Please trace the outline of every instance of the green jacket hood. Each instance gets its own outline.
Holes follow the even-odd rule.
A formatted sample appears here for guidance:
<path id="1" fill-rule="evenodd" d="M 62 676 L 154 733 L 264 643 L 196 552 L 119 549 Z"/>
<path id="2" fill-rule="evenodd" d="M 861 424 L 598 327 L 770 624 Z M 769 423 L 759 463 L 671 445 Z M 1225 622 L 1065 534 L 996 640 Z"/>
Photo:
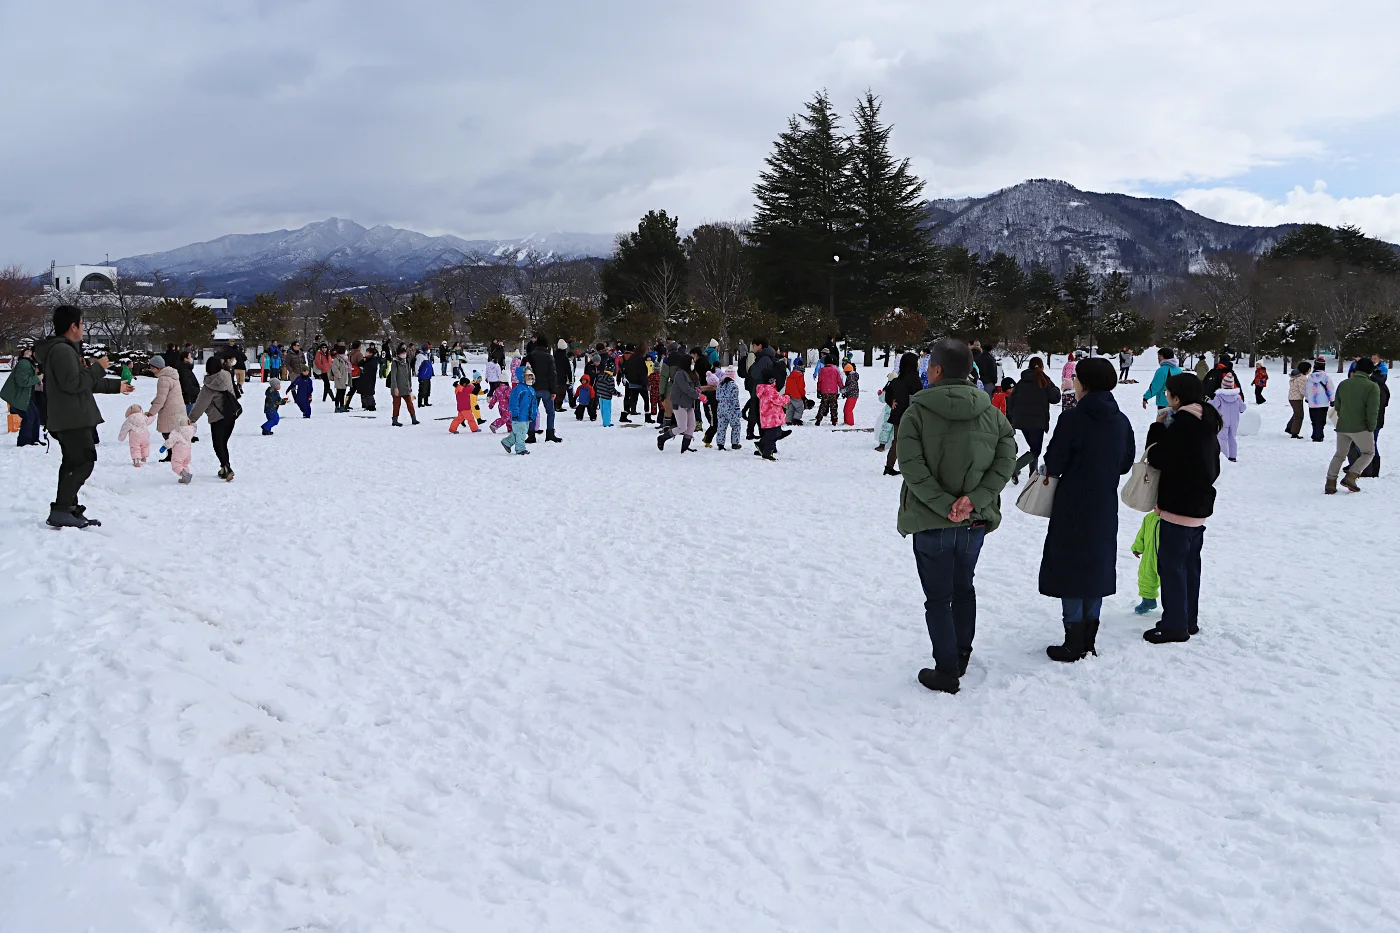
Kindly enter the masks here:
<path id="1" fill-rule="evenodd" d="M 53 351 L 61 344 L 65 344 L 73 348 L 81 360 L 81 348 L 65 337 L 59 336 L 54 336 L 36 343 L 34 348 L 35 358 L 39 365 L 47 369 L 49 365 L 49 358 Z"/>
<path id="2" fill-rule="evenodd" d="M 918 392 L 911 399 L 911 408 L 926 408 L 948 421 L 971 421 L 984 415 L 992 406 L 989 395 L 970 383 L 963 381 L 948 380 L 937 382 Z"/>

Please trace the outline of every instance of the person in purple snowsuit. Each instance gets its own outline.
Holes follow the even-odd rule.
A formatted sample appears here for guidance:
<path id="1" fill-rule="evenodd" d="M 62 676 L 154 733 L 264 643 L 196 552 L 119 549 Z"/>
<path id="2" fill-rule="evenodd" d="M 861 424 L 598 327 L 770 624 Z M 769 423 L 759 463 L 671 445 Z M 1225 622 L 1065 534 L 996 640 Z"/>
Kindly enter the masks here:
<path id="1" fill-rule="evenodd" d="M 1238 387 L 1233 373 L 1228 372 L 1223 376 L 1220 388 L 1209 402 L 1220 414 L 1223 424 L 1218 434 L 1218 440 L 1221 450 L 1225 452 L 1230 462 L 1237 462 L 1237 437 L 1240 418 L 1247 406 L 1242 392 Z"/>

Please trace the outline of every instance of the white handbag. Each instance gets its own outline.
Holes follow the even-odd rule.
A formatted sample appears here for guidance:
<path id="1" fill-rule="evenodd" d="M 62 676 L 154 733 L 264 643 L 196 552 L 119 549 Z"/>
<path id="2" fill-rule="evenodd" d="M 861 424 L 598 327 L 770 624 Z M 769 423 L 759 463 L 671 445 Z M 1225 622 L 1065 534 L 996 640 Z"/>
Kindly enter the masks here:
<path id="1" fill-rule="evenodd" d="M 1055 491 L 1059 481 L 1059 477 L 1050 477 L 1037 472 L 1030 474 L 1027 484 L 1018 497 L 1016 503 L 1017 508 L 1030 515 L 1045 518 L 1051 517 Z"/>
<path id="2" fill-rule="evenodd" d="M 1147 463 L 1147 451 L 1145 450 L 1142 459 L 1133 465 L 1128 478 L 1120 494 L 1120 498 L 1124 505 L 1141 512 L 1150 512 L 1156 509 L 1161 471 Z"/>
<path id="3" fill-rule="evenodd" d="M 1339 421 L 1339 410 L 1334 406 L 1329 409 L 1327 417 L 1328 423 L 1335 428 Z"/>

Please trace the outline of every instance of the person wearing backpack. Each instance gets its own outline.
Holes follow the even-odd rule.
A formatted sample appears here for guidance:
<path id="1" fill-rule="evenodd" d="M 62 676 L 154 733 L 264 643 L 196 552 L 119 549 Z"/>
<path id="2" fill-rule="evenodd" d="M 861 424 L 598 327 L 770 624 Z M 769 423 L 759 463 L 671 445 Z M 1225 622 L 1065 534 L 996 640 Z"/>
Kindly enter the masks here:
<path id="1" fill-rule="evenodd" d="M 206 361 L 206 373 L 201 390 L 190 412 L 189 424 L 194 425 L 202 415 L 209 422 L 210 438 L 220 465 L 218 477 L 230 483 L 234 476 L 229 457 L 228 442 L 242 408 L 234 393 L 234 383 L 232 377 L 225 367 L 225 359 L 215 354 Z"/>

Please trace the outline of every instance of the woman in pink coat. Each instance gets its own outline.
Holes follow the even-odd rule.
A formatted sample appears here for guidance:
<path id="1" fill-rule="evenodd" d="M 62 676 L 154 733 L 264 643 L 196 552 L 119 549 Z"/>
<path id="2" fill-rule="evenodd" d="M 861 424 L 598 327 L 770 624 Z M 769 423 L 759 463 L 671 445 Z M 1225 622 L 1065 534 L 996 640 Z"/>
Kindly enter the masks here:
<path id="1" fill-rule="evenodd" d="M 176 426 L 178 417 L 187 415 L 181 388 L 178 369 L 166 365 L 164 358 L 158 355 L 150 358 L 149 364 L 156 373 L 156 394 L 145 414 L 157 418 L 156 429 L 167 439 Z M 161 462 L 170 462 L 169 452 Z"/>

